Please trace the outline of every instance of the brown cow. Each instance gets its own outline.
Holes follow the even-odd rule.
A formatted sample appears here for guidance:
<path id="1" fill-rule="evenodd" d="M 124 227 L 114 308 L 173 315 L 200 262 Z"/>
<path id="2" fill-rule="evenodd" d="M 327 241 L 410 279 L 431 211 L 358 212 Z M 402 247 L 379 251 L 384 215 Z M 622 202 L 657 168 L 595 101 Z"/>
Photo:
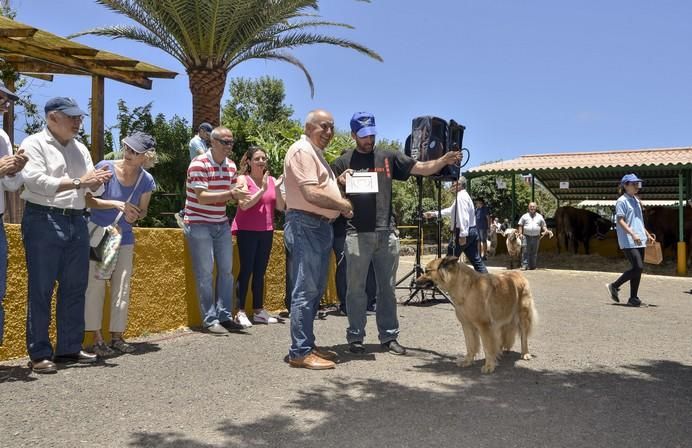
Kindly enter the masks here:
<path id="1" fill-rule="evenodd" d="M 679 241 L 678 228 L 679 223 L 678 208 L 658 206 L 646 207 L 643 213 L 646 228 L 657 237 L 663 248 L 674 246 Z M 687 262 L 689 266 L 692 256 L 691 248 L 692 242 L 692 207 L 686 206 L 684 210 L 684 239 L 687 243 Z"/>
<path id="2" fill-rule="evenodd" d="M 556 226 L 558 235 L 557 244 L 557 250 L 559 254 L 561 250 L 561 243 L 564 242 L 565 250 L 569 251 L 570 242 L 575 255 L 578 251 L 579 242 L 583 243 L 585 249 L 585 253 L 589 255 L 589 243 L 591 238 L 595 236 L 599 239 L 604 239 L 607 233 L 613 226 L 612 222 L 593 212 L 584 209 L 580 209 L 569 206 L 565 206 L 557 209 L 555 215 Z"/>

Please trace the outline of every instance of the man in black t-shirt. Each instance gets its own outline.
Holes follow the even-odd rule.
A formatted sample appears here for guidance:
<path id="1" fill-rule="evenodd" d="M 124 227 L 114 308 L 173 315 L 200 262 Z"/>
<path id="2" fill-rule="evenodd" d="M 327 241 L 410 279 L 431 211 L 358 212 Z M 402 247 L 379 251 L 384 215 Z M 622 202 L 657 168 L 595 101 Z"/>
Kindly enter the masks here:
<path id="1" fill-rule="evenodd" d="M 428 176 L 437 173 L 445 166 L 460 162 L 461 156 L 459 152 L 449 152 L 437 160 L 418 162 L 398 151 L 380 150 L 375 147 L 375 118 L 371 113 L 359 112 L 352 117 L 350 125 L 356 148 L 348 151 L 333 162 L 332 169 L 342 183 L 346 177 L 343 173 L 364 172 L 377 173 L 377 192 L 346 194 L 353 206 L 353 217 L 347 221 L 345 252 L 346 256 L 348 285 L 346 297 L 349 324 L 347 338 L 352 353 L 364 353 L 363 343 L 365 335 L 367 298 L 365 292 L 365 283 L 369 266 L 372 261 L 378 290 L 376 315 L 380 344 L 391 353 L 399 355 L 405 354 L 405 350 L 397 341 L 399 330 L 394 289 L 399 257 L 399 241 L 395 231 L 395 224 L 392 212 L 392 180 L 407 180 L 410 175 Z"/>

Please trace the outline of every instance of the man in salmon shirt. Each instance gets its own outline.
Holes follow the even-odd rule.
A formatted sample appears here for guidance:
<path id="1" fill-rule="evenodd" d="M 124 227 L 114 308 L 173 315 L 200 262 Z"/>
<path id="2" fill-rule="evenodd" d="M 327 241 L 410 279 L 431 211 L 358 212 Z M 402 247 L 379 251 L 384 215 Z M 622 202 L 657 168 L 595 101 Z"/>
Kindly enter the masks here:
<path id="1" fill-rule="evenodd" d="M 284 179 L 286 194 L 286 223 L 284 229 L 285 245 L 289 259 L 289 269 L 292 274 L 291 307 L 290 313 L 292 342 L 289 352 L 289 364 L 294 367 L 318 370 L 335 368 L 334 353 L 321 350 L 315 345 L 313 325 L 319 302 L 326 288 L 329 259 L 333 238 L 332 223 L 341 214 L 347 218 L 353 217 L 351 202 L 342 197 L 336 178 L 323 154 L 334 135 L 334 120 L 332 115 L 324 110 L 315 110 L 308 114 L 305 124 L 305 134 L 289 148 L 284 161 Z"/>

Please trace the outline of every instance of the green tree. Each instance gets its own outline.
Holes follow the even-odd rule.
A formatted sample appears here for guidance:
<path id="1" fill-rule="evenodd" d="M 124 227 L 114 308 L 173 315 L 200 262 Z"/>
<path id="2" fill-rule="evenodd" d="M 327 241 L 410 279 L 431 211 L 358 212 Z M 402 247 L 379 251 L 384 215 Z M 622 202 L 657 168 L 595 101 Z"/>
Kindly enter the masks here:
<path id="1" fill-rule="evenodd" d="M 473 199 L 483 198 L 495 217 L 498 217 L 501 221 L 506 218 L 515 223 L 517 218 L 526 212 L 531 198 L 531 185 L 525 181 L 521 175 L 515 175 L 515 185 L 516 199 L 514 220 L 511 215 L 512 207 L 512 175 L 490 175 L 471 179 L 469 193 Z M 546 217 L 553 217 L 556 207 L 556 201 L 540 183 L 536 182 L 535 187 L 535 198 L 540 212 Z M 507 188 L 500 189 L 497 185 L 497 180 L 503 181 Z"/>
<path id="2" fill-rule="evenodd" d="M 137 25 L 104 26 L 78 33 L 71 36 L 96 35 L 138 41 L 163 50 L 178 60 L 186 70 L 193 99 L 193 125 L 198 126 L 202 121 L 217 122 L 220 114 L 220 103 L 228 73 L 242 62 L 254 59 L 283 61 L 297 66 L 306 76 L 310 89 L 314 93 L 313 81 L 306 67 L 287 50 L 306 45 L 325 44 L 352 49 L 377 60 L 383 60 L 375 51 L 353 41 L 312 31 L 328 27 L 353 28 L 348 24 L 325 21 L 317 13 L 319 0 L 182 0 L 172 1 L 150 0 L 95 0 L 100 4 L 135 21 Z"/>

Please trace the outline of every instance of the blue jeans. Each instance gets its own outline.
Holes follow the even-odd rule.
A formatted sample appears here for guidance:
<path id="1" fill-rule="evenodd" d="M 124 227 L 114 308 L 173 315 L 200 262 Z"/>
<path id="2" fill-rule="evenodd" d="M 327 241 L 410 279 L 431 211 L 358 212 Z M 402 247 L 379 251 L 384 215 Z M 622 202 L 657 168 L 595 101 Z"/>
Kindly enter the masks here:
<path id="1" fill-rule="evenodd" d="M 314 320 L 320 301 L 326 289 L 329 258 L 332 245 L 333 232 L 331 224 L 297 210 L 289 210 L 286 214 L 286 221 L 284 229 L 284 240 L 289 259 L 292 285 L 290 317 L 291 323 L 291 338 L 292 342 L 289 352 L 290 359 L 299 358 L 308 355 L 315 345 L 315 340 L 313 328 Z"/>
<path id="2" fill-rule="evenodd" d="M 217 224 L 185 224 L 184 231 L 191 254 L 193 269 L 195 274 L 197 290 L 203 324 L 205 328 L 221 322 L 229 321 L 231 317 L 233 294 L 232 259 L 233 246 L 230 227 L 228 222 Z M 213 287 L 213 272 L 214 264 L 216 264 L 216 274 L 215 287 Z"/>
<path id="3" fill-rule="evenodd" d="M 348 286 L 346 298 L 347 310 L 349 325 L 346 336 L 348 342 L 363 342 L 365 337 L 366 313 L 368 300 L 365 290 L 367 274 L 372 262 L 377 286 L 377 297 L 376 318 L 379 339 L 382 344 L 397 339 L 399 332 L 399 325 L 397 315 L 397 306 L 394 287 L 399 258 L 399 240 L 393 231 L 385 231 L 351 233 L 346 236 L 346 251 Z"/>
<path id="4" fill-rule="evenodd" d="M 536 269 L 537 263 L 537 255 L 539 247 L 540 241 L 540 236 L 532 236 L 524 235 L 524 243 L 522 249 L 522 268 L 531 270 Z"/>
<path id="5" fill-rule="evenodd" d="M 0 215 L 0 347 L 3 343 L 4 329 L 4 323 L 5 315 L 2 303 L 6 293 L 7 262 L 7 257 L 8 251 L 6 235 L 4 225 L 2 221 L 2 215 Z"/>
<path id="6" fill-rule="evenodd" d="M 447 255 L 453 255 L 458 258 L 463 252 L 476 271 L 480 273 L 487 273 L 488 271 L 481 258 L 478 251 L 478 245 L 479 239 L 478 232 L 476 227 L 471 227 L 468 234 L 465 245 L 461 246 L 457 243 L 456 239 L 458 236 L 458 229 L 452 237 L 448 246 Z"/>
<path id="7" fill-rule="evenodd" d="M 85 324 L 84 318 L 85 296 L 88 282 L 89 262 L 89 238 L 85 215 L 63 215 L 27 207 L 24 212 L 21 229 L 25 250 L 28 275 L 28 293 L 26 338 L 29 357 L 34 361 L 79 352 L 81 348 Z M 49 326 L 51 318 L 51 302 L 56 280 L 59 284 L 57 295 L 56 312 L 57 342 L 54 352 L 49 337 Z"/>
<path id="8" fill-rule="evenodd" d="M 340 302 L 339 306 L 342 311 L 346 312 L 347 276 L 347 263 L 345 253 L 345 244 L 346 236 L 334 236 L 332 248 L 335 256 L 336 263 L 335 282 L 337 296 Z M 370 311 L 375 309 L 377 289 L 375 278 L 374 269 L 371 263 L 368 271 L 365 290 L 368 298 L 368 305 L 367 307 Z"/>

